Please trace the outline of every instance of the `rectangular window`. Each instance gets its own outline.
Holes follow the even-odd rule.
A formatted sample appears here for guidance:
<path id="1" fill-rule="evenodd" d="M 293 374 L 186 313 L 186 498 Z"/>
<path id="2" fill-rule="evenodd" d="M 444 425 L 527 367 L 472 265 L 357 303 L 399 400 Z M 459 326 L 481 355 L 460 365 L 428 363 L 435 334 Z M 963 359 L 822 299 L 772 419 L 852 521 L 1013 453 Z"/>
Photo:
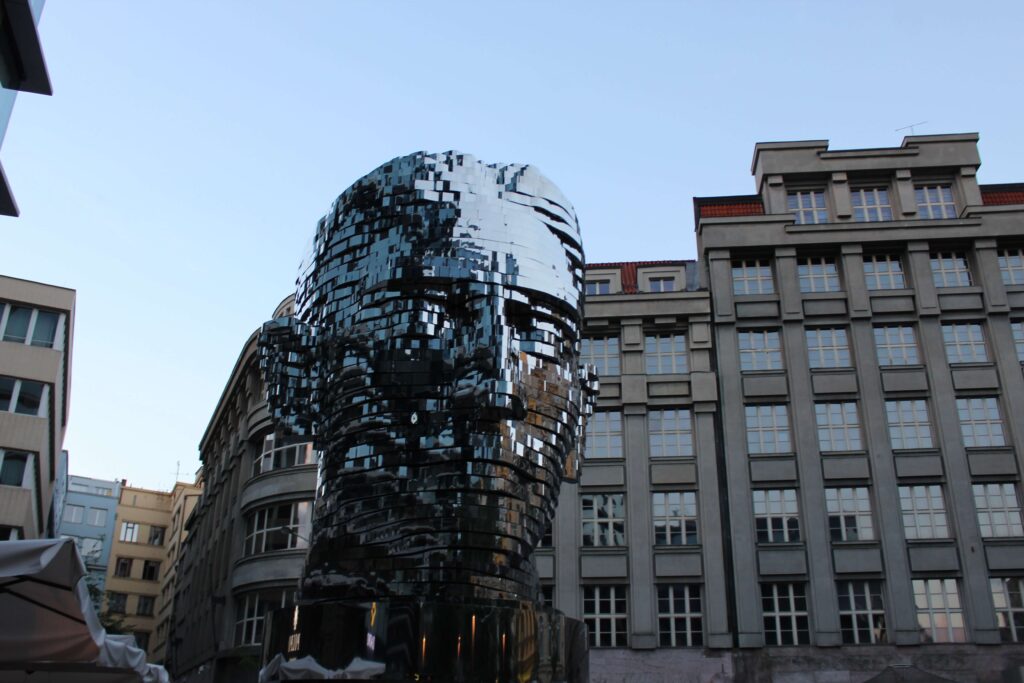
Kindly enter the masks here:
<path id="1" fill-rule="evenodd" d="M 788 210 L 794 214 L 794 223 L 799 224 L 816 224 L 827 223 L 829 218 L 823 190 L 810 190 L 806 191 L 796 191 L 788 193 L 787 202 Z"/>
<path id="2" fill-rule="evenodd" d="M 154 526 L 150 526 L 150 531 L 148 541 L 148 545 L 161 546 L 165 543 L 164 542 L 166 527 L 153 525 Z"/>
<path id="3" fill-rule="evenodd" d="M 865 278 L 868 290 L 880 290 L 903 289 L 907 287 L 900 255 L 891 254 L 878 254 L 876 255 L 864 255 L 863 260 Z"/>
<path id="4" fill-rule="evenodd" d="M 53 348 L 61 314 L 56 312 L 4 303 L 0 302 L 0 337 L 3 341 L 49 348 Z"/>
<path id="5" fill-rule="evenodd" d="M 298 502 L 273 505 L 258 509 L 246 515 L 246 536 L 244 546 L 244 555 L 249 556 L 269 552 L 307 547 L 310 530 L 311 501 L 300 501 Z"/>
<path id="6" fill-rule="evenodd" d="M 1024 322 L 1020 321 L 1013 321 L 1011 325 L 1017 356 L 1019 362 L 1024 362 Z"/>
<path id="7" fill-rule="evenodd" d="M 137 603 L 136 614 L 140 616 L 152 616 L 154 612 L 155 599 L 153 596 L 139 595 L 137 599 Z"/>
<path id="8" fill-rule="evenodd" d="M 703 643 L 701 598 L 699 584 L 676 583 L 676 584 L 657 584 L 658 606 L 659 643 L 660 647 L 701 647 Z"/>
<path id="9" fill-rule="evenodd" d="M 801 541 L 797 495 L 796 489 L 773 489 L 771 490 L 756 490 L 752 491 L 753 501 L 753 510 L 758 543 L 788 543 Z"/>
<path id="10" fill-rule="evenodd" d="M 890 221 L 893 217 L 892 209 L 887 188 L 881 187 L 874 188 L 859 188 L 851 190 L 851 202 L 854 220 L 860 222 L 867 222 Z"/>
<path id="11" fill-rule="evenodd" d="M 541 584 L 542 605 L 546 607 L 554 607 L 554 584 L 546 583 Z"/>
<path id="12" fill-rule="evenodd" d="M 1016 577 L 998 578 L 993 577 L 989 580 L 1002 642 L 1021 642 L 1024 638 L 1024 578 Z"/>
<path id="13" fill-rule="evenodd" d="M 778 330 L 744 330 L 738 332 L 738 339 L 741 371 L 776 370 L 783 370 L 780 336 Z"/>
<path id="14" fill-rule="evenodd" d="M 841 291 L 836 263 L 834 257 L 803 257 L 798 260 L 798 276 L 801 293 L 826 292 L 836 292 Z"/>
<path id="15" fill-rule="evenodd" d="M 974 484 L 973 492 L 981 535 L 986 538 L 1003 537 L 1015 537 L 1024 535 L 1020 505 L 1015 483 L 1011 482 Z"/>
<path id="16" fill-rule="evenodd" d="M 294 604 L 294 592 L 290 590 L 273 589 L 256 592 L 251 592 L 240 595 L 236 600 L 236 615 L 235 644 L 239 646 L 250 645 L 262 645 L 263 637 L 264 620 L 267 613 L 273 610 L 289 607 Z"/>
<path id="17" fill-rule="evenodd" d="M 809 366 L 813 369 L 828 368 L 840 368 L 851 367 L 851 357 L 845 328 L 812 328 L 805 330 L 808 353 Z"/>
<path id="18" fill-rule="evenodd" d="M 86 523 L 92 526 L 102 527 L 106 525 L 107 515 L 107 510 L 100 508 L 89 508 L 86 519 Z"/>
<path id="19" fill-rule="evenodd" d="M 580 496 L 582 512 L 581 517 L 583 542 L 583 546 L 625 546 L 625 519 L 624 494 L 615 494 L 589 494 Z"/>
<path id="20" fill-rule="evenodd" d="M 621 585 L 583 586 L 583 620 L 588 629 L 589 646 L 593 648 L 602 647 L 626 647 L 628 643 L 627 616 L 627 586 Z"/>
<path id="21" fill-rule="evenodd" d="M 963 252 L 932 252 L 930 259 L 934 285 L 938 288 L 953 287 L 965 287 L 972 285 L 972 280 L 966 257 Z"/>
<path id="22" fill-rule="evenodd" d="M 886 410 L 887 422 L 891 445 L 894 450 L 933 448 L 933 444 L 927 406 L 925 401 L 921 399 L 913 400 L 886 401 Z"/>
<path id="23" fill-rule="evenodd" d="M 956 579 L 950 578 L 914 579 L 912 583 L 918 620 L 923 642 L 966 642 L 966 633 L 962 607 L 960 601 Z"/>
<path id="24" fill-rule="evenodd" d="M 22 487 L 25 483 L 25 476 L 30 458 L 28 453 L 21 452 L 0 450 L 0 485 L 16 487 Z"/>
<path id="25" fill-rule="evenodd" d="M 805 585 L 801 583 L 761 583 L 761 591 L 764 634 L 766 645 L 788 645 L 809 644 L 809 621 L 805 591 Z"/>
<path id="26" fill-rule="evenodd" d="M 101 558 L 103 547 L 101 540 L 95 538 L 79 537 L 68 535 L 62 535 L 62 538 L 69 538 L 73 539 L 84 562 L 89 563 L 98 563 Z M 106 573 L 106 567 L 103 567 L 101 573 Z"/>
<path id="27" fill-rule="evenodd" d="M 698 533 L 696 493 L 692 491 L 678 491 L 674 492 L 652 492 L 652 499 L 655 545 L 694 545 L 699 543 Z"/>
<path id="28" fill-rule="evenodd" d="M 291 438 L 279 440 L 272 434 L 265 437 L 261 455 L 254 459 L 252 476 L 276 470 L 314 463 L 313 456 L 312 442 L 295 443 Z"/>
<path id="29" fill-rule="evenodd" d="M 648 429 L 650 457 L 688 457 L 693 456 L 692 422 L 691 411 L 684 409 L 669 409 L 667 410 L 651 410 L 648 414 Z"/>
<path id="30" fill-rule="evenodd" d="M 878 361 L 880 366 L 916 365 L 920 363 L 918 346 L 914 329 L 912 325 L 886 325 L 874 327 L 874 336 Z"/>
<path id="31" fill-rule="evenodd" d="M 844 644 L 873 644 L 886 642 L 885 613 L 881 590 L 881 582 L 877 580 L 856 580 L 854 581 L 837 581 L 837 590 L 841 631 Z"/>
<path id="32" fill-rule="evenodd" d="M 874 540 L 871 506 L 868 487 L 825 488 L 826 506 L 830 531 L 831 541 L 869 541 Z"/>
<path id="33" fill-rule="evenodd" d="M 951 185 L 947 184 L 937 184 L 935 185 L 919 185 L 915 187 L 915 195 L 919 218 L 928 219 L 957 218 Z"/>
<path id="34" fill-rule="evenodd" d="M 947 358 L 949 364 L 964 363 L 976 363 L 987 362 L 988 358 L 983 330 L 981 325 L 977 323 L 958 323 L 954 324 L 942 324 L 942 331 Z"/>
<path id="35" fill-rule="evenodd" d="M 787 453 L 792 452 L 787 406 L 782 403 L 772 405 L 751 405 L 745 407 L 747 445 L 749 454 L 778 453 Z"/>
<path id="36" fill-rule="evenodd" d="M 129 542 L 133 543 L 138 542 L 140 527 L 138 523 L 125 521 L 127 522 L 122 522 L 119 539 L 123 542 Z"/>
<path id="37" fill-rule="evenodd" d="M 688 363 L 686 334 L 681 333 L 648 335 L 645 338 L 645 351 L 646 373 L 651 374 L 660 374 L 685 373 L 689 372 Z"/>
<path id="38" fill-rule="evenodd" d="M 622 413 L 618 411 L 598 411 L 587 417 L 585 452 L 585 459 L 619 458 L 623 457 L 622 434 Z"/>
<path id="39" fill-rule="evenodd" d="M 149 581 L 155 581 L 159 580 L 160 562 L 151 560 L 145 560 L 143 564 L 142 579 Z"/>
<path id="40" fill-rule="evenodd" d="M 619 337 L 588 338 L 583 338 L 581 342 L 581 357 L 582 362 L 594 365 L 599 377 L 615 375 L 620 375 L 620 360 Z"/>
<path id="41" fill-rule="evenodd" d="M 126 612 L 127 594 L 116 592 L 107 592 L 107 611 L 111 614 L 125 614 Z"/>
<path id="42" fill-rule="evenodd" d="M 670 292 L 675 291 L 675 285 L 674 287 L 675 278 L 671 277 L 652 277 L 649 279 L 650 291 L 653 292 Z"/>
<path id="43" fill-rule="evenodd" d="M 610 280 L 587 280 L 585 283 L 585 296 L 600 295 L 606 295 L 610 293 Z"/>
<path id="44" fill-rule="evenodd" d="M 44 417 L 48 414 L 47 408 L 48 386 L 44 383 L 7 377 L 0 377 L 0 412 L 12 412 L 25 415 Z"/>
<path id="45" fill-rule="evenodd" d="M 839 451 L 856 451 L 862 449 L 861 432 L 856 402 L 843 402 L 839 403 L 815 403 L 815 412 L 820 452 Z"/>
<path id="46" fill-rule="evenodd" d="M 124 578 L 130 578 L 133 565 L 133 558 L 118 557 L 117 560 L 114 573 L 115 577 Z"/>
<path id="47" fill-rule="evenodd" d="M 1010 249 L 1000 249 L 998 253 L 998 261 L 1003 283 L 1006 285 L 1019 285 L 1024 284 L 1024 250 L 1017 248 Z"/>
<path id="48" fill-rule="evenodd" d="M 760 294 L 771 294 L 775 292 L 771 267 L 769 261 L 765 259 L 745 259 L 732 261 L 732 274 L 734 295 Z"/>
<path id="49" fill-rule="evenodd" d="M 903 524 L 906 539 L 949 538 L 949 532 L 941 485 L 918 485 L 916 486 L 899 486 L 899 493 Z"/>
<path id="50" fill-rule="evenodd" d="M 84 506 L 70 504 L 66 504 L 65 507 L 63 517 L 63 521 L 70 523 L 79 524 L 83 522 L 85 509 Z"/>
<path id="51" fill-rule="evenodd" d="M 957 399 L 957 407 L 964 447 L 998 447 L 1006 445 L 1004 435 L 1003 425 L 996 397 L 981 397 Z"/>

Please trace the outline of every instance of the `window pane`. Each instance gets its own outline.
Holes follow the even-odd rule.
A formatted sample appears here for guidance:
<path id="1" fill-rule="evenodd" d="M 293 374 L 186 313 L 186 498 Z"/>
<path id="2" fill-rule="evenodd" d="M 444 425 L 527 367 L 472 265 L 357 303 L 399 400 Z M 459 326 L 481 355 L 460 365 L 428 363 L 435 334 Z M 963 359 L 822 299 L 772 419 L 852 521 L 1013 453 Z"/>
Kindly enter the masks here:
<path id="1" fill-rule="evenodd" d="M 31 308 L 16 306 L 11 306 L 6 326 L 4 332 L 3 341 L 24 343 L 27 337 L 30 320 L 33 309 Z"/>
<path id="2" fill-rule="evenodd" d="M 41 414 L 41 408 L 44 384 L 37 382 L 26 380 L 20 380 L 21 386 L 15 411 L 17 413 L 36 416 Z"/>
<path id="3" fill-rule="evenodd" d="M 58 314 L 53 312 L 38 310 L 35 325 L 33 332 L 31 344 L 35 346 L 52 347 L 54 342 L 58 320 Z"/>

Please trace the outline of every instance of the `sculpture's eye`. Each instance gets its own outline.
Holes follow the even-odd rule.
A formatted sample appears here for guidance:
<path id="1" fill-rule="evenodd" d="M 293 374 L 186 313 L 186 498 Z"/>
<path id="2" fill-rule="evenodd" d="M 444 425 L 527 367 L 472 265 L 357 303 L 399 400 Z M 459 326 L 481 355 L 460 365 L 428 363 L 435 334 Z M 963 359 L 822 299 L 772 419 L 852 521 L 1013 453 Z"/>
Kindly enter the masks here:
<path id="1" fill-rule="evenodd" d="M 537 326 L 537 322 L 533 309 L 527 304 L 509 299 L 505 301 L 505 318 L 508 324 L 520 332 L 529 332 L 535 330 Z"/>

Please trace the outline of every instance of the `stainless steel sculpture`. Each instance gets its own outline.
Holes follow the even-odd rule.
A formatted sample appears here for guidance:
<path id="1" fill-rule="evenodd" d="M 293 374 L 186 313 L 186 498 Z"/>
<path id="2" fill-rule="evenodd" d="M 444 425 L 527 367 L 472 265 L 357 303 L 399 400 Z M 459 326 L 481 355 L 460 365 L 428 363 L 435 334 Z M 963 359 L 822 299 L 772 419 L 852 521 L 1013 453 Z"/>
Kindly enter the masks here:
<path id="1" fill-rule="evenodd" d="M 310 549 L 301 592 L 305 604 L 360 604 L 376 613 L 385 606 L 417 604 L 417 614 L 452 615 L 451 604 L 513 610 L 497 619 L 530 631 L 521 610 L 534 620 L 540 585 L 529 558 L 552 518 L 561 482 L 575 477 L 587 413 L 597 382 L 579 362 L 583 276 L 582 245 L 574 210 L 557 188 L 529 165 L 484 165 L 468 155 L 449 152 L 398 157 L 359 180 L 341 195 L 319 222 L 311 253 L 299 276 L 295 316 L 266 324 L 261 342 L 271 405 L 282 430 L 311 435 L 322 458 Z M 425 635 L 421 654 L 395 669 L 399 675 L 456 673 L 418 668 L 427 657 Z M 462 652 L 461 630 L 447 646 Z M 502 634 L 499 647 L 506 650 L 510 634 Z M 462 670 L 470 678 L 485 672 Z"/>

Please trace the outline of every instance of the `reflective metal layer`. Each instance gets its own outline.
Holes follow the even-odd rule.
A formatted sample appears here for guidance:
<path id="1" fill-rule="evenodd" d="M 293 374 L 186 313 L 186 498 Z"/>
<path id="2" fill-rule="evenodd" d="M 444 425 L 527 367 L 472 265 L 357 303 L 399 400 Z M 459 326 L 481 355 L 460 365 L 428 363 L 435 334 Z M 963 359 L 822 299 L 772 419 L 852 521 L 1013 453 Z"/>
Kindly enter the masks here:
<path id="1" fill-rule="evenodd" d="M 597 379 L 579 364 L 583 271 L 582 246 L 574 210 L 557 188 L 529 165 L 484 165 L 468 155 L 449 152 L 441 154 L 417 153 L 386 163 L 345 190 L 318 224 L 312 250 L 299 275 L 295 316 L 269 322 L 260 341 L 272 408 L 283 429 L 298 435 L 311 435 L 322 457 L 310 552 L 302 588 L 304 599 L 377 598 L 392 595 L 455 599 L 536 599 L 539 585 L 529 557 L 552 518 L 561 480 L 575 476 L 587 412 Z"/>

